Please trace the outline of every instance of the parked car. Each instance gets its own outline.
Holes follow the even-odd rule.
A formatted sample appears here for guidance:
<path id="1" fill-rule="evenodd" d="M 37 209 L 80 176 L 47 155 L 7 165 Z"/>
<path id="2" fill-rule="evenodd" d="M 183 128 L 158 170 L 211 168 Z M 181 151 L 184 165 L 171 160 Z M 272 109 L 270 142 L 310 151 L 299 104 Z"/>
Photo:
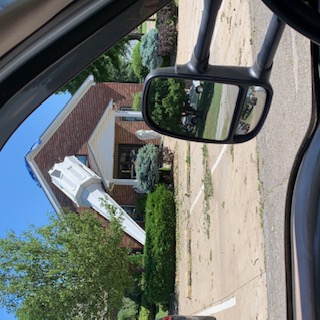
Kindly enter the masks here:
<path id="1" fill-rule="evenodd" d="M 181 117 L 181 123 L 183 127 L 187 132 L 192 132 L 195 127 L 199 120 L 199 119 L 196 115 L 192 114 L 183 114 Z"/>
<path id="2" fill-rule="evenodd" d="M 203 91 L 203 86 L 202 86 L 200 81 L 196 80 L 193 80 L 189 92 L 189 100 L 188 100 L 190 107 L 194 109 L 194 110 L 198 110 L 200 98 L 201 98 L 201 95 L 200 95 Z"/>

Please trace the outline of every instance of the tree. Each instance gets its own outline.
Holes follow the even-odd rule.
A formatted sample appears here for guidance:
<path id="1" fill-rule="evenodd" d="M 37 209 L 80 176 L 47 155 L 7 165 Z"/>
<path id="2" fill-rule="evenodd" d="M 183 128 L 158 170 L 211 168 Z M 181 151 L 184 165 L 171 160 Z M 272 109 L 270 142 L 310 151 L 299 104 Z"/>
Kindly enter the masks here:
<path id="1" fill-rule="evenodd" d="M 162 64 L 163 59 L 160 55 L 159 57 L 158 48 L 159 50 L 158 31 L 155 29 L 151 29 L 149 32 L 144 35 L 141 39 L 140 52 L 142 59 L 142 64 L 150 70 L 150 71 L 161 66 Z"/>
<path id="2" fill-rule="evenodd" d="M 66 211 L 63 219 L 51 216 L 49 225 L 37 228 L 32 227 L 19 237 L 13 232 L 9 232 L 6 238 L 0 239 L 0 306 L 11 312 L 15 312 L 19 319 L 41 320 L 46 319 L 84 319 L 101 318 L 108 319 L 120 309 L 125 292 L 131 280 L 128 253 L 126 248 L 122 246 L 123 232 L 120 220 L 116 218 L 114 209 L 110 207 L 111 218 L 108 230 L 103 226 L 92 212 L 83 212 L 80 217 L 75 213 Z"/>
<path id="3" fill-rule="evenodd" d="M 155 145 L 151 144 L 147 144 L 139 149 L 136 160 L 137 164 L 136 172 L 137 174 L 137 187 L 147 193 L 154 189 L 159 180 L 159 150 Z"/>
<path id="4" fill-rule="evenodd" d="M 126 58 L 129 53 L 128 48 L 128 40 L 124 39 L 109 49 L 106 53 L 102 55 L 85 69 L 70 81 L 62 87 L 60 89 L 58 92 L 68 92 L 74 94 L 89 75 L 92 74 L 97 82 L 138 82 L 139 80 L 135 75 L 132 69 L 130 61 Z"/>
<path id="5" fill-rule="evenodd" d="M 133 110 L 137 111 L 141 111 L 142 107 L 142 92 L 138 92 L 133 95 L 133 101 L 132 106 Z"/>
<path id="6" fill-rule="evenodd" d="M 149 99 L 148 104 L 150 108 L 152 116 L 152 120 L 158 125 L 163 128 L 169 130 L 176 126 L 180 123 L 181 115 L 183 111 L 185 102 L 186 101 L 185 84 L 183 80 L 175 79 L 158 78 L 153 81 L 150 88 Z"/>
<path id="7" fill-rule="evenodd" d="M 145 67 L 142 63 L 142 58 L 140 50 L 141 43 L 139 41 L 134 48 L 132 53 L 131 62 L 132 68 L 135 74 L 140 80 L 144 79 L 147 75 L 149 71 L 147 67 Z"/>
<path id="8" fill-rule="evenodd" d="M 121 310 L 119 312 L 117 316 L 117 319 L 120 320 L 133 320 L 137 319 L 138 313 L 138 307 L 135 302 L 131 300 L 128 298 L 124 298 L 123 301 L 123 306 Z"/>
<path id="9" fill-rule="evenodd" d="M 156 25 L 159 32 L 158 39 L 159 37 L 159 55 L 164 56 L 168 56 L 176 53 L 177 45 L 177 19 L 178 21 L 177 12 L 177 7 L 173 1 L 165 6 L 157 12 L 157 21 Z"/>

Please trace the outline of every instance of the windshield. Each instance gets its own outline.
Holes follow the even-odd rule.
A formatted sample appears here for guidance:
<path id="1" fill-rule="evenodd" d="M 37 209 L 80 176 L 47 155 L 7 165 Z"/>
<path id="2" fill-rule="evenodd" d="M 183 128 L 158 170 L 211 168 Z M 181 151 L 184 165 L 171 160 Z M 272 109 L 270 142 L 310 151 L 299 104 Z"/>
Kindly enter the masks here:
<path id="1" fill-rule="evenodd" d="M 39 252 L 32 260 L 42 259 L 29 270 L 37 270 L 23 282 L 31 293 L 6 302 L 10 309 L 5 312 L 5 295 L 0 294 L 0 319 L 24 319 L 23 314 L 33 315 L 36 310 L 41 320 L 42 312 L 55 312 L 58 320 L 68 313 L 70 319 L 77 319 L 86 312 L 112 319 L 149 319 L 170 314 L 211 315 L 227 319 L 286 319 L 284 256 L 283 245 L 285 194 L 292 163 L 309 121 L 311 105 L 310 62 L 308 41 L 291 29 L 287 29 L 276 56 L 271 81 L 275 94 L 268 119 L 258 137 L 246 143 L 237 145 L 218 145 L 190 142 L 159 135 L 146 125 L 141 115 L 141 93 L 144 79 L 151 69 L 189 62 L 196 40 L 203 6 L 201 1 L 179 1 L 171 3 L 138 27 L 73 80 L 44 102 L 19 128 L 0 153 L 2 207 L 0 237 L 7 240 L 6 230 L 11 229 L 20 234 L 34 224 L 36 228 L 54 223 L 52 229 L 43 231 L 33 252 Z M 210 64 L 251 66 L 263 40 L 271 13 L 261 2 L 224 1 L 218 16 L 210 57 Z M 196 89 L 201 84 L 196 80 L 189 84 L 191 112 L 179 116 L 177 125 L 190 132 L 198 125 L 194 100 L 198 99 Z M 91 228 L 86 228 L 71 219 L 67 228 L 62 224 L 65 207 L 83 217 Z M 94 232 L 96 224 L 86 216 L 87 208 L 107 228 L 105 233 Z M 113 219 L 118 217 L 126 233 L 120 242 L 118 235 L 122 235 Z M 117 251 L 109 251 L 103 233 L 108 235 Z M 0 276 L 14 267 L 5 264 L 2 255 Z M 29 287 L 38 276 L 48 280 Z M 55 243 L 45 246 L 49 239 Z M 6 288 L 3 280 L 0 288 Z"/>

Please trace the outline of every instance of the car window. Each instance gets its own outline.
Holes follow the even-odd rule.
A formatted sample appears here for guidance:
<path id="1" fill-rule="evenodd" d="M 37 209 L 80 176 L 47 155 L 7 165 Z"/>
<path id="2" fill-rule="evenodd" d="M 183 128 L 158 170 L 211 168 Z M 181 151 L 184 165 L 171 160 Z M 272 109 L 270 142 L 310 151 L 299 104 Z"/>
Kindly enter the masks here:
<path id="1" fill-rule="evenodd" d="M 177 6 L 173 3 L 158 14 L 163 20 L 160 25 L 168 24 L 167 34 L 159 34 L 156 28 L 157 15 L 151 17 L 135 29 L 84 71 L 48 99 L 23 123 L 3 149 L 0 162 L 7 166 L 11 161 L 10 170 L 3 174 L 5 180 L 11 181 L 9 188 L 3 188 L 3 197 L 7 199 L 7 204 L 14 202 L 14 195 L 9 191 L 17 182 L 18 176 L 26 191 L 13 219 L 8 216 L 4 219 L 1 230 L 1 238 L 5 237 L 7 229 L 12 229 L 19 235 L 32 224 L 38 226 L 50 223 L 48 212 L 59 211 L 68 206 L 79 213 L 86 205 L 72 197 L 65 190 L 74 188 L 74 181 L 66 172 L 53 169 L 55 165 L 60 163 L 72 155 L 77 164 L 69 170 L 77 177 L 83 173 L 96 176 L 100 179 L 101 192 L 106 191 L 113 206 L 121 206 L 122 213 L 129 222 L 128 232 L 124 240 L 125 246 L 141 260 L 141 253 L 145 239 L 144 227 L 145 217 L 146 190 L 136 185 L 137 173 L 136 163 L 139 151 L 145 144 L 154 147 L 154 175 L 158 174 L 160 166 L 160 137 L 151 131 L 142 120 L 140 101 L 144 77 L 148 74 L 148 68 L 142 65 L 139 47 L 145 34 L 146 58 L 161 64 L 152 67 L 160 67 L 164 58 L 155 58 L 154 54 L 160 45 L 154 47 L 151 40 L 160 36 L 164 39 L 169 33 L 171 44 L 162 44 L 166 64 L 174 64 L 177 48 Z M 165 160 L 168 166 L 161 174 L 161 180 L 167 179 L 166 186 L 171 185 L 170 191 L 165 188 L 162 192 L 167 192 L 171 197 L 171 204 L 174 205 L 172 194 L 173 182 L 171 175 L 172 158 L 169 154 Z M 174 219 L 175 210 L 171 209 L 170 222 Z M 27 217 L 25 212 L 35 212 Z M 108 220 L 101 214 L 104 223 Z M 174 283 L 173 272 L 170 281 Z M 1 311 L 9 318 L 3 308 Z"/>
<path id="2" fill-rule="evenodd" d="M 222 316 L 228 318 L 282 319 L 286 317 L 283 239 L 283 220 L 286 185 L 294 156 L 308 123 L 311 92 L 309 82 L 299 79 L 310 79 L 308 42 L 292 30 L 287 31 L 275 63 L 273 80 L 276 95 L 270 117 L 260 137 L 241 145 L 217 145 L 184 141 L 160 135 L 145 124 L 141 112 L 141 94 L 145 77 L 153 69 L 186 63 L 190 59 L 197 36 L 203 6 L 201 1 L 173 1 L 140 25 L 47 100 L 27 119 L 10 139 L 0 154 L 2 210 L 0 236 L 4 240 L 6 229 L 12 229 L 20 235 L 31 223 L 38 227 L 52 222 L 46 213 L 60 211 L 66 207 L 84 217 L 93 230 L 96 225 L 84 213 L 89 207 L 103 225 L 108 225 L 113 214 L 121 213 L 125 234 L 123 242 L 113 239 L 120 249 L 99 260 L 92 258 L 106 253 L 92 241 L 101 234 L 88 230 L 72 229 L 92 237 L 67 238 L 71 247 L 78 249 L 79 259 L 73 251 L 66 251 L 63 243 L 54 243 L 65 255 L 63 261 L 78 263 L 90 273 L 65 264 L 59 269 L 61 256 L 50 246 L 50 253 L 56 260 L 46 260 L 38 265 L 37 271 L 45 270 L 44 278 L 52 280 L 58 289 L 51 291 L 43 284 L 44 291 L 28 297 L 18 309 L 17 317 L 23 319 L 23 313 L 31 315 L 44 309 L 35 307 L 43 304 L 42 296 L 50 297 L 46 310 L 70 314 L 70 318 L 78 319 L 84 311 L 104 317 L 108 296 L 100 293 L 99 282 L 92 292 L 92 287 L 84 287 L 98 274 L 101 278 L 100 286 L 108 284 L 112 293 L 127 286 L 122 298 L 115 294 L 110 298 L 111 319 L 145 319 L 173 314 Z M 218 17 L 209 62 L 215 64 L 248 66 L 252 64 L 264 36 L 270 11 L 259 3 L 232 1 L 224 2 Z M 169 82 L 167 90 L 173 93 L 167 105 L 165 122 L 175 120 L 178 128 L 185 132 L 196 130 L 201 122 L 200 103 L 204 93 L 202 83 L 196 79 L 180 88 Z M 71 310 L 72 291 L 62 285 L 67 267 L 74 278 L 84 276 L 76 283 L 78 304 Z M 121 260 L 123 247 L 130 251 L 130 268 Z M 294 116 L 299 133 L 291 129 L 291 140 L 286 132 Z M 55 279 L 46 268 L 51 262 L 60 273 Z M 213 95 L 221 99 L 222 92 L 217 85 Z M 173 106 L 179 103 L 183 106 L 178 115 Z M 61 301 L 66 301 L 66 309 L 56 307 Z M 213 118 L 219 116 L 219 110 L 211 109 Z M 102 271 L 110 268 L 111 280 Z M 104 258 L 108 263 L 96 269 Z M 22 301 L 12 300 L 17 306 Z M 83 245 L 89 250 L 80 251 Z M 80 291 L 82 285 L 87 291 Z M 301 112 L 302 105 L 307 107 Z"/>

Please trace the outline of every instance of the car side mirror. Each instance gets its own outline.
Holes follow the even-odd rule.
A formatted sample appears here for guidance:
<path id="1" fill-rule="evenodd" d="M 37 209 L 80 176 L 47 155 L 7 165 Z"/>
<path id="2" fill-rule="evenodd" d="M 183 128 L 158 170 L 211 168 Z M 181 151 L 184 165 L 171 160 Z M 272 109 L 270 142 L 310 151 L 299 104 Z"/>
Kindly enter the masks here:
<path id="1" fill-rule="evenodd" d="M 199 142 L 232 144 L 248 141 L 258 134 L 265 120 L 270 107 L 272 96 L 272 88 L 267 80 L 257 78 L 253 76 L 253 68 L 221 66 L 208 66 L 206 72 L 195 74 L 188 71 L 188 64 L 171 68 L 164 68 L 156 70 L 150 73 L 145 82 L 142 101 L 144 118 L 148 125 L 157 132 L 177 138 Z"/>
<path id="2" fill-rule="evenodd" d="M 146 78 L 142 97 L 142 108 L 144 119 L 151 128 L 160 133 L 182 139 L 201 142 L 233 144 L 248 141 L 257 135 L 265 120 L 270 107 L 273 92 L 269 80 L 273 63 L 273 59 L 286 24 L 274 15 L 271 20 L 261 48 L 252 67 L 213 66 L 209 64 L 210 47 L 216 19 L 222 0 L 211 1 L 205 0 L 198 37 L 191 59 L 187 64 L 173 67 L 157 69 L 151 72 Z"/>

